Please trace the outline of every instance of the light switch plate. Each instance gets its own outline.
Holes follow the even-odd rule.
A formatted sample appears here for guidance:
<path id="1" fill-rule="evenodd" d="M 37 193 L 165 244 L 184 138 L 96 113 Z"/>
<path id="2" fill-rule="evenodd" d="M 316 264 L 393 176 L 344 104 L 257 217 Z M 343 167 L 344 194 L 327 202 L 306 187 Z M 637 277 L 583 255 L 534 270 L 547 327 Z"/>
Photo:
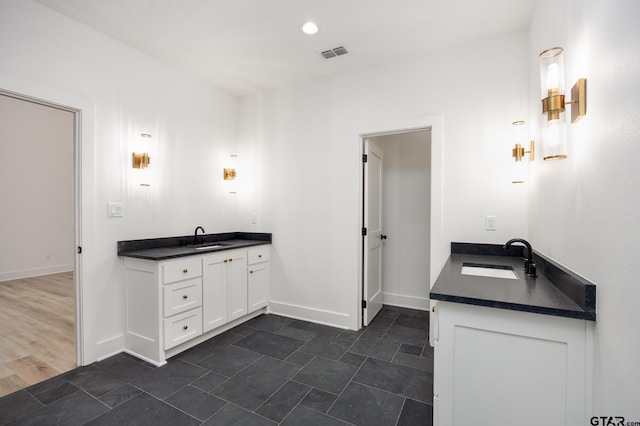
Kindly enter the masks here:
<path id="1" fill-rule="evenodd" d="M 497 220 L 496 216 L 490 215 L 491 216 L 486 216 L 486 230 L 496 231 L 496 224 Z"/>
<path id="2" fill-rule="evenodd" d="M 109 203 L 108 204 L 108 217 L 124 217 L 124 207 L 123 203 L 117 202 L 111 202 Z"/>

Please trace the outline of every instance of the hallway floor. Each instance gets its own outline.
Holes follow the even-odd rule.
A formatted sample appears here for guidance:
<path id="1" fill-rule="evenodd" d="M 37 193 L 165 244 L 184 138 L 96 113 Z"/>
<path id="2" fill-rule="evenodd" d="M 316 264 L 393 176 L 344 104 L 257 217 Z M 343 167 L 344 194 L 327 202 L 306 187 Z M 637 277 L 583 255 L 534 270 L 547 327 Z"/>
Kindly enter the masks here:
<path id="1" fill-rule="evenodd" d="M 84 425 L 279 425 L 432 425 L 433 351 L 428 344 L 429 312 L 385 306 L 369 327 L 353 332 L 273 315 L 262 315 L 170 359 L 167 365 L 157 368 L 128 355 L 120 354 L 82 368 L 78 368 L 0 399 L 0 425 Z"/>
<path id="2" fill-rule="evenodd" d="M 54 274 L 0 282 L 0 322 L 4 325 L 0 330 L 0 397 L 76 368 L 75 337 L 75 285 L 72 271 Z"/>

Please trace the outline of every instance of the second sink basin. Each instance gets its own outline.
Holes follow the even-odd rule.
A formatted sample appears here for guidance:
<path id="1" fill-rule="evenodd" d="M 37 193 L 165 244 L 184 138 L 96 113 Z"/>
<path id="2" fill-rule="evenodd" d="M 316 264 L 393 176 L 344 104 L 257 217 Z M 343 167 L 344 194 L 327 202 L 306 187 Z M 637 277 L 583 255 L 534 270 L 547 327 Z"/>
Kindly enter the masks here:
<path id="1" fill-rule="evenodd" d="M 518 277 L 515 273 L 513 267 L 506 265 L 501 265 L 481 264 L 464 262 L 462 268 L 461 273 L 464 275 L 469 275 L 487 277 L 509 279 L 518 279 Z"/>

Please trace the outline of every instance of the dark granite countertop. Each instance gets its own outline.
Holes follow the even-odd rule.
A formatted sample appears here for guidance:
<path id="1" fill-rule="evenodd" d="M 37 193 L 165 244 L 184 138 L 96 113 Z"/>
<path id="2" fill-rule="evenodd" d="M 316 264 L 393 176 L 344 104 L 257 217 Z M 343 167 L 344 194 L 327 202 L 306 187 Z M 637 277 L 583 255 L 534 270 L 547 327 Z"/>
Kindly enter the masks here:
<path id="1" fill-rule="evenodd" d="M 430 299 L 467 304 L 589 320 L 596 320 L 595 301 L 595 285 L 563 268 L 546 258 L 534 252 L 534 259 L 538 267 L 538 276 L 534 278 L 526 277 L 524 273 L 522 256 L 516 251 L 503 251 L 500 245 L 452 243 L 452 254 L 444 266 L 430 293 Z M 467 275 L 462 275 L 461 270 L 464 262 L 512 266 L 518 278 L 517 280 Z"/>
<path id="2" fill-rule="evenodd" d="M 137 258 L 157 261 L 181 257 L 248 247 L 272 243 L 272 233 L 257 233 L 233 232 L 225 233 L 198 235 L 196 243 L 193 235 L 189 236 L 156 238 L 152 239 L 117 241 L 118 256 Z"/>

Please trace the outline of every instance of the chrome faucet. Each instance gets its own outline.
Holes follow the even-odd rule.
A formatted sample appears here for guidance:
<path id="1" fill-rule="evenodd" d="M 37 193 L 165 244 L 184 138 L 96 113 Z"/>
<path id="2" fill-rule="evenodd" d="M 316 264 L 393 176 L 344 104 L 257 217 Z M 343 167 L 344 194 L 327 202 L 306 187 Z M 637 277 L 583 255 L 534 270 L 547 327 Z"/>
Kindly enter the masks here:
<path id="1" fill-rule="evenodd" d="M 205 231 L 203 227 L 199 226 L 198 225 L 195 229 L 194 238 L 193 244 L 196 245 L 197 243 L 198 230 L 201 230 L 204 236 Z"/>
<path id="2" fill-rule="evenodd" d="M 524 244 L 527 250 L 527 254 L 524 260 L 524 269 L 526 276 L 531 277 L 536 277 L 536 265 L 533 260 L 533 253 L 532 248 L 529 242 L 523 239 L 516 238 L 510 240 L 504 245 L 504 249 L 508 248 L 513 244 L 518 242 Z"/>

